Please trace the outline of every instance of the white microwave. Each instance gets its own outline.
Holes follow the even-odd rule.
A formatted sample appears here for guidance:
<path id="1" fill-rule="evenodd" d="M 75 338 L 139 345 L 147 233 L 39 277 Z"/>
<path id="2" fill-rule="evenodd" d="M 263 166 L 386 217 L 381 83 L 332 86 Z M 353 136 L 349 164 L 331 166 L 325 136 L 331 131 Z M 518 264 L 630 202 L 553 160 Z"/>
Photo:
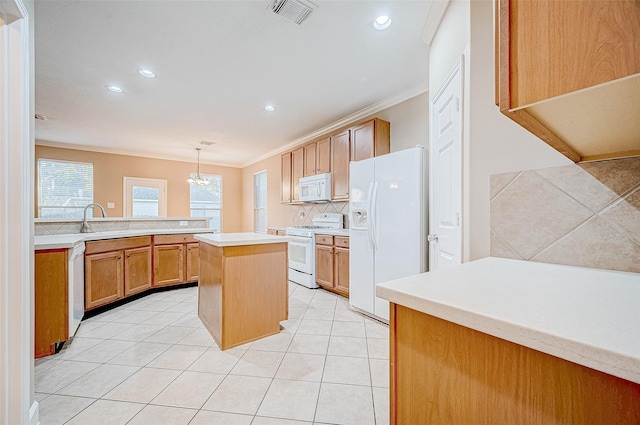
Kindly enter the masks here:
<path id="1" fill-rule="evenodd" d="M 300 201 L 305 202 L 331 202 L 331 173 L 324 173 L 306 177 L 299 178 L 299 187 Z"/>

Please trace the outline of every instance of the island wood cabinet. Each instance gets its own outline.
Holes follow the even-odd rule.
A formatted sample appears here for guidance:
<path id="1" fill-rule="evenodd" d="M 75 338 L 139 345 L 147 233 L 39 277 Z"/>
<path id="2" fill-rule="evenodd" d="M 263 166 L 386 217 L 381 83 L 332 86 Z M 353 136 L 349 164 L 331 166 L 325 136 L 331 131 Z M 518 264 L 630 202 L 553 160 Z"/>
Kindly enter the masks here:
<path id="1" fill-rule="evenodd" d="M 292 151 L 281 155 L 281 203 L 299 203 L 299 178 L 322 173 L 331 172 L 332 176 L 332 201 L 344 201 L 349 199 L 349 161 L 357 161 L 385 154 L 390 152 L 390 123 L 378 118 L 374 118 L 367 121 L 343 130 L 321 140 L 307 144 Z"/>
<path id="2" fill-rule="evenodd" d="M 391 302 L 390 327 L 390 421 L 390 425 L 439 424 L 600 425 L 605 424 L 640 424 L 640 384 L 635 383 L 438 318 Z"/>
<path id="3" fill-rule="evenodd" d="M 86 242 L 85 256 L 85 310 L 89 310 L 137 293 L 145 290 L 151 287 L 151 236 L 146 236 Z"/>
<path id="4" fill-rule="evenodd" d="M 316 235 L 316 283 L 325 289 L 332 291 L 345 296 L 349 294 L 349 237 L 325 235 Z"/>
<path id="5" fill-rule="evenodd" d="M 174 235 L 158 235 L 154 236 L 154 273 L 153 286 L 157 287 L 197 281 L 199 272 L 199 243 L 194 239 L 192 234 L 176 234 Z"/>
<path id="6" fill-rule="evenodd" d="M 304 146 L 304 177 L 319 174 L 331 172 L 330 161 L 330 139 L 328 136 L 327 138 L 308 144 Z"/>
<path id="7" fill-rule="evenodd" d="M 496 50 L 496 100 L 501 112 L 575 162 L 629 156 L 640 155 L 640 122 L 637 118 L 640 114 L 640 48 L 640 5 L 637 0 L 599 1 L 497 0 Z"/>
<path id="8" fill-rule="evenodd" d="M 34 311 L 35 321 L 34 325 L 35 349 L 34 353 L 36 358 L 54 354 L 56 344 L 69 340 L 68 329 L 68 292 L 69 288 L 68 281 L 68 248 L 36 251 L 34 261 Z"/>

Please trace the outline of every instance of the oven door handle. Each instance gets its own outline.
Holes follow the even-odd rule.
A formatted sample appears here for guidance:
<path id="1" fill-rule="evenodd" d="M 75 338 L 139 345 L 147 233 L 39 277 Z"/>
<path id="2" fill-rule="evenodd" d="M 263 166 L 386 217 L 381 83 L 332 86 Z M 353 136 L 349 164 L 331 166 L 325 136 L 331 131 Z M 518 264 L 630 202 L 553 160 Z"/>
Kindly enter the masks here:
<path id="1" fill-rule="evenodd" d="M 312 242 L 312 238 L 301 237 L 293 236 L 288 236 L 286 237 L 290 239 L 290 243 L 291 242 L 306 244 L 311 244 Z"/>

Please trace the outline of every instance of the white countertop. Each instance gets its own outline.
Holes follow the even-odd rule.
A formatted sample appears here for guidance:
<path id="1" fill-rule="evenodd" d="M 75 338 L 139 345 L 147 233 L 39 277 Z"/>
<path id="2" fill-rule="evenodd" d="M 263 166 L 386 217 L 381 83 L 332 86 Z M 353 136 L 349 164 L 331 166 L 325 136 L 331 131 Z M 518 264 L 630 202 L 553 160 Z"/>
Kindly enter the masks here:
<path id="1" fill-rule="evenodd" d="M 71 248 L 81 243 L 88 241 L 141 236 L 169 234 L 177 234 L 213 232 L 213 229 L 199 228 L 188 228 L 184 229 L 144 229 L 81 233 L 53 235 L 43 235 L 34 237 L 34 250 Z"/>
<path id="2" fill-rule="evenodd" d="M 194 238 L 202 242 L 212 245 L 221 247 L 230 246 L 255 245 L 262 244 L 281 243 L 290 241 L 287 236 L 279 236 L 260 233 L 254 233 L 249 232 L 245 233 L 227 233 L 205 234 L 198 234 L 194 235 Z"/>
<path id="3" fill-rule="evenodd" d="M 631 381 L 640 384 L 640 274 L 495 258 L 487 258 L 447 269 L 426 273 L 379 284 L 376 289 L 377 296 L 421 312 Z"/>
<path id="4" fill-rule="evenodd" d="M 321 229 L 315 231 L 316 234 L 323 235 L 344 236 L 348 237 L 349 235 L 349 229 Z"/>

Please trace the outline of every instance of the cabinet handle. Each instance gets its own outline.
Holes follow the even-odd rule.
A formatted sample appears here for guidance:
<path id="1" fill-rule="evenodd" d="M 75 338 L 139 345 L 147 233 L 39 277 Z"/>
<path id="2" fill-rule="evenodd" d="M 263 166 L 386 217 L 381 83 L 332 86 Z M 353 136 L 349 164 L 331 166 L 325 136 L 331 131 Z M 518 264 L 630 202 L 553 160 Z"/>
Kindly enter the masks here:
<path id="1" fill-rule="evenodd" d="M 130 258 L 131 256 L 131 254 L 129 254 L 128 253 L 127 258 Z"/>
<path id="2" fill-rule="evenodd" d="M 122 256 L 118 256 L 118 259 L 122 259 Z"/>
<path id="3" fill-rule="evenodd" d="M 178 250 L 181 252 L 184 250 L 181 248 Z"/>

